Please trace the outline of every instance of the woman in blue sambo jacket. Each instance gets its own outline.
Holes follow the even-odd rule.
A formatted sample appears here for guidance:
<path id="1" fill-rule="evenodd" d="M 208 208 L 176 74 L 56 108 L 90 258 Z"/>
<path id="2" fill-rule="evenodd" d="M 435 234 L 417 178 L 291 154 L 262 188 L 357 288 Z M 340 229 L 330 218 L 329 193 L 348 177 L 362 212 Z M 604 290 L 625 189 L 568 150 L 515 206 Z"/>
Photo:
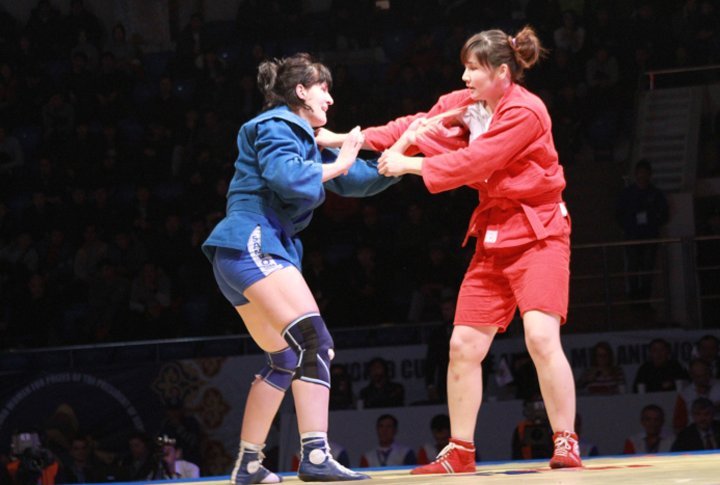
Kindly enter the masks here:
<path id="1" fill-rule="evenodd" d="M 233 484 L 278 483 L 282 478 L 262 466 L 264 442 L 287 389 L 292 386 L 301 440 L 301 460 L 297 474 L 303 481 L 342 481 L 370 478 L 343 467 L 330 455 L 327 437 L 330 378 L 329 368 L 333 353 L 333 343 L 313 296 L 301 274 L 302 246 L 297 234 L 309 224 L 313 210 L 323 202 L 326 189 L 347 196 L 368 196 L 383 190 L 398 180 L 378 175 L 376 163 L 355 159 L 364 140 L 358 126 L 338 151 L 318 149 L 313 132 L 327 122 L 326 112 L 333 103 L 329 90 L 331 79 L 329 70 L 306 54 L 297 54 L 284 59 L 264 62 L 259 66 L 258 84 L 265 97 L 266 110 L 242 126 L 237 139 L 239 153 L 227 197 L 227 213 L 204 243 L 203 249 L 211 262 L 220 290 L 237 310 L 254 341 L 266 352 L 266 366 L 257 373 L 247 399 L 241 431 L 238 457 L 231 478 Z"/>

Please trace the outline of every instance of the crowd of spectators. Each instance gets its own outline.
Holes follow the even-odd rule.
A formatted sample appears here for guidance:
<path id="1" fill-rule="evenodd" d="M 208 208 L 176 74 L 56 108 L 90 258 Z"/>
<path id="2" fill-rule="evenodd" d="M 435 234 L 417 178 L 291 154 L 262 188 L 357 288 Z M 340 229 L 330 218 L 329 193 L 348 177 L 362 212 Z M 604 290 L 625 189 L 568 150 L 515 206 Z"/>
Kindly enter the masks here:
<path id="1" fill-rule="evenodd" d="M 224 197 L 236 153 L 234 138 L 239 126 L 262 108 L 254 77 L 258 61 L 302 50 L 317 54 L 331 66 L 334 77 L 329 127 L 337 130 L 386 122 L 396 116 L 428 108 L 440 94 L 461 87 L 458 53 L 469 33 L 497 26 L 511 31 L 527 22 L 537 28 L 550 57 L 526 83 L 548 103 L 562 164 L 570 164 L 588 146 L 600 158 L 626 129 L 637 87 L 646 68 L 712 63 L 720 58 L 718 20 L 714 1 L 677 0 L 624 2 L 543 1 L 425 2 L 421 10 L 412 1 L 334 1 L 327 11 L 305 11 L 297 1 L 243 1 L 233 22 L 206 22 L 198 12 L 176 32 L 172 52 L 146 52 L 127 36 L 124 24 L 103 25 L 81 0 L 73 0 L 65 13 L 50 0 L 38 0 L 28 20 L 19 20 L 0 10 L 0 309 L 0 348 L 32 347 L 241 332 L 231 308 L 218 294 L 199 246 L 224 210 Z M 475 202 L 472 192 L 461 190 L 430 198 L 419 180 L 406 180 L 383 195 L 362 201 L 329 196 L 306 234 L 305 274 L 331 326 L 442 319 L 442 303 L 447 291 L 457 288 L 468 253 L 459 249 L 464 227 Z"/>

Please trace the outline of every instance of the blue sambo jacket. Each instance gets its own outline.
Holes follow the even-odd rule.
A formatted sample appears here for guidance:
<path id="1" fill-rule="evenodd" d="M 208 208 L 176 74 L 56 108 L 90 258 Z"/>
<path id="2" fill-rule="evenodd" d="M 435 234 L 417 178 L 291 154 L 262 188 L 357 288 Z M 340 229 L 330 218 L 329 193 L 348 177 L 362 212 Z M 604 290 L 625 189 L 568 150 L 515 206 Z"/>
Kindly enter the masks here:
<path id="1" fill-rule="evenodd" d="M 315 142 L 313 131 L 308 123 L 284 105 L 262 113 L 246 123 L 240 129 L 237 140 L 239 155 L 234 165 L 235 172 L 229 185 L 225 218 L 218 223 L 201 248 L 212 262 L 216 247 L 224 247 L 247 251 L 251 233 L 259 226 L 262 234 L 261 253 L 282 256 L 301 268 L 302 247 L 297 234 L 309 224 L 314 209 L 321 205 L 325 198 L 325 188 L 342 196 L 360 197 L 373 195 L 396 183 L 400 178 L 389 178 L 378 174 L 376 161 L 357 160 L 347 173 L 322 184 L 322 164 L 335 161 L 338 151 L 328 149 L 320 150 Z"/>

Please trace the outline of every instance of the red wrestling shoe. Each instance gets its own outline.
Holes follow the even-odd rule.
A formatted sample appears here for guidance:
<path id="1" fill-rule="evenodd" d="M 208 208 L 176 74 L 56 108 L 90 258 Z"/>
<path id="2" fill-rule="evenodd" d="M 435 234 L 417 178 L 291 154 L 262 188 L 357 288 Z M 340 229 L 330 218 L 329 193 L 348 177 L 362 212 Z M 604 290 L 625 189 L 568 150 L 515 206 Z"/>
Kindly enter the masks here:
<path id="1" fill-rule="evenodd" d="M 562 431 L 553 434 L 554 452 L 550 462 L 550 467 L 554 469 L 559 468 L 571 468 L 582 467 L 582 462 L 580 456 L 578 438 L 576 434 L 568 431 Z"/>
<path id="2" fill-rule="evenodd" d="M 411 470 L 410 474 L 448 474 L 474 472 L 476 471 L 475 456 L 475 448 L 472 443 L 450 438 L 450 443 L 440 452 L 435 460 L 427 465 L 421 466 Z"/>

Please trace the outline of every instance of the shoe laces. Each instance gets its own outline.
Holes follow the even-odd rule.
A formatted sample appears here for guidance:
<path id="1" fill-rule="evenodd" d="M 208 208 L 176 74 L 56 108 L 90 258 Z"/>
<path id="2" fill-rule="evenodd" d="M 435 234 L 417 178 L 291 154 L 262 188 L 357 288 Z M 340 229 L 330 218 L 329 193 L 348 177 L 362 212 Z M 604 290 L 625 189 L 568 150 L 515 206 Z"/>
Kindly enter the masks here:
<path id="1" fill-rule="evenodd" d="M 555 450 L 555 454 L 559 456 L 568 456 L 573 449 L 575 439 L 570 436 L 560 435 L 554 440 Z"/>
<path id="2" fill-rule="evenodd" d="M 450 442 L 442 449 L 436 458 L 433 462 L 434 463 L 438 463 L 447 460 L 448 456 L 454 449 L 458 447 L 455 443 L 451 442 Z"/>
<path id="3" fill-rule="evenodd" d="M 265 457 L 265 453 L 264 455 L 263 451 L 243 450 L 243 451 L 240 455 L 237 460 L 239 466 L 242 462 L 244 458 L 246 453 L 256 453 L 257 455 L 257 459 L 255 460 L 249 460 L 252 461 L 258 461 L 261 465 Z"/>

